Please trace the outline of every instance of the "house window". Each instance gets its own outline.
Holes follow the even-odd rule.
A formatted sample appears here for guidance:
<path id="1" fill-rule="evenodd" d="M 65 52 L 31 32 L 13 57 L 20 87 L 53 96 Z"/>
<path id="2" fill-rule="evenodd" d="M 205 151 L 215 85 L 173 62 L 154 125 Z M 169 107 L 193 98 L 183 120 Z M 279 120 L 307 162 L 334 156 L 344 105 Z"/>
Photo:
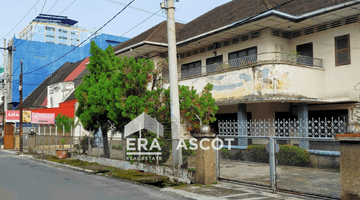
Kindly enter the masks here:
<path id="1" fill-rule="evenodd" d="M 296 47 L 296 51 L 302 56 L 296 56 L 298 57 L 296 62 L 301 64 L 309 66 L 313 66 L 313 43 L 308 43 L 304 44 L 298 45 Z"/>
<path id="2" fill-rule="evenodd" d="M 221 55 L 219 56 L 218 56 L 206 59 L 206 65 L 210 65 L 216 63 L 221 63 L 223 60 L 223 56 Z"/>
<path id="3" fill-rule="evenodd" d="M 336 66 L 351 64 L 350 53 L 350 35 L 345 35 L 341 36 L 335 37 L 335 58 Z"/>
<path id="4" fill-rule="evenodd" d="M 206 73 L 208 73 L 215 72 L 219 70 L 221 65 L 223 61 L 223 57 L 221 54 L 220 56 L 216 56 L 211 58 L 206 59 Z"/>
<path id="5" fill-rule="evenodd" d="M 247 56 L 256 55 L 257 53 L 257 47 L 252 47 L 250 48 L 234 52 L 232 52 L 228 54 L 229 60 L 240 58 Z"/>
<path id="6" fill-rule="evenodd" d="M 187 77 L 195 75 L 197 75 L 201 74 L 201 60 L 194 62 L 185 64 L 181 66 L 181 78 Z"/>
<path id="7" fill-rule="evenodd" d="M 229 53 L 228 56 L 229 61 L 228 62 L 232 69 L 233 68 L 240 67 L 246 65 L 257 62 L 257 47 L 252 47 L 250 48 L 245 49 L 238 51 Z"/>

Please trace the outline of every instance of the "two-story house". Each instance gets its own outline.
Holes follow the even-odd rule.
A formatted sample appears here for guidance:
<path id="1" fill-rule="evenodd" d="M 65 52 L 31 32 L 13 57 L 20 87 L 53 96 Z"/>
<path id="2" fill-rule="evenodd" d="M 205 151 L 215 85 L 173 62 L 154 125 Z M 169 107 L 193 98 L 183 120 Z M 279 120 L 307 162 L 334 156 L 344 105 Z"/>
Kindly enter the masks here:
<path id="1" fill-rule="evenodd" d="M 360 1 L 346 0 L 333 1 L 321 0 L 308 1 L 304 0 L 289 1 L 285 0 L 254 0 L 250 1 L 235 0 L 215 8 L 186 24 L 176 24 L 178 63 L 178 77 L 180 85 L 193 86 L 199 91 L 208 83 L 213 84 L 213 96 L 216 100 L 219 110 L 216 116 L 219 120 L 243 120 L 270 119 L 279 120 L 292 118 L 303 119 L 318 119 L 343 117 L 347 121 L 353 119 L 353 111 L 359 101 L 359 92 L 355 87 L 360 81 L 360 57 L 356 57 L 360 52 L 360 24 L 359 20 L 360 8 Z M 153 59 L 155 63 L 167 57 L 167 43 L 166 22 L 163 22 L 129 40 L 114 47 L 115 54 L 120 57 L 143 57 Z M 164 85 L 168 84 L 165 71 L 164 76 Z"/>

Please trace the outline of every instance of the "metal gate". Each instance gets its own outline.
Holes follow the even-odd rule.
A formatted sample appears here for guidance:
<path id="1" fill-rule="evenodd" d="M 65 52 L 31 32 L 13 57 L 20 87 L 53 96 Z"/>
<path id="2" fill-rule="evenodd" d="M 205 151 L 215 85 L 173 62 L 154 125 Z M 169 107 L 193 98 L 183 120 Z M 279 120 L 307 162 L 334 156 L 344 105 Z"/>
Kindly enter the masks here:
<path id="1" fill-rule="evenodd" d="M 275 192 L 278 190 L 287 191 L 333 198 L 340 198 L 340 143 L 334 140 L 334 135 L 346 132 L 345 118 L 330 119 L 292 120 L 253 120 L 238 122 L 235 120 L 218 122 L 219 133 L 218 137 L 231 142 L 225 143 L 219 154 L 218 169 L 220 179 L 264 186 L 270 188 Z"/>

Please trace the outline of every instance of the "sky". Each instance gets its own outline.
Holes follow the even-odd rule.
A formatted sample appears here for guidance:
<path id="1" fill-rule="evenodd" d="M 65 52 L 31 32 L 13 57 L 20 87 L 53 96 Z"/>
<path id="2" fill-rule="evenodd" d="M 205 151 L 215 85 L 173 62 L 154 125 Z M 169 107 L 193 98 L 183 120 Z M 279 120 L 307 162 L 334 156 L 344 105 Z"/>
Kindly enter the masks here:
<path id="1" fill-rule="evenodd" d="M 128 4 L 132 0 L 10 0 L 0 0 L 0 40 L 0 46 L 3 46 L 3 38 L 10 40 L 15 34 L 17 38 L 18 35 L 33 19 L 41 13 L 46 14 L 61 15 L 78 21 L 78 26 L 90 29 L 98 29 L 103 25 Z M 136 0 L 127 8 L 106 26 L 102 29 L 102 33 L 126 37 L 130 38 L 136 36 L 166 19 L 166 12 L 160 11 L 160 4 L 164 0 Z M 232 0 L 179 0 L 179 2 L 175 2 L 175 21 L 182 23 L 187 23 L 216 7 Z M 128 31 L 156 12 L 158 13 L 134 29 L 129 32 Z"/>

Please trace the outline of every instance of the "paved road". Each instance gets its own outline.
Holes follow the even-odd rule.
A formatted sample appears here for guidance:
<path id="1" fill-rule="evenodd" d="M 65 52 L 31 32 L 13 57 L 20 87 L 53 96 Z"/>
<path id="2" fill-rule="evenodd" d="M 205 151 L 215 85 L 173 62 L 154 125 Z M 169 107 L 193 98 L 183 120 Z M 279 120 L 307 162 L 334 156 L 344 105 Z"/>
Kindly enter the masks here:
<path id="1" fill-rule="evenodd" d="M 128 200 L 143 199 L 185 199 L 174 194 L 143 186 L 134 184 L 117 179 L 94 175 L 79 171 L 45 164 L 27 159 L 0 150 L 0 200 L 63 200 L 67 199 L 72 200 L 93 200 L 97 199 L 101 200 L 124 199 Z"/>

